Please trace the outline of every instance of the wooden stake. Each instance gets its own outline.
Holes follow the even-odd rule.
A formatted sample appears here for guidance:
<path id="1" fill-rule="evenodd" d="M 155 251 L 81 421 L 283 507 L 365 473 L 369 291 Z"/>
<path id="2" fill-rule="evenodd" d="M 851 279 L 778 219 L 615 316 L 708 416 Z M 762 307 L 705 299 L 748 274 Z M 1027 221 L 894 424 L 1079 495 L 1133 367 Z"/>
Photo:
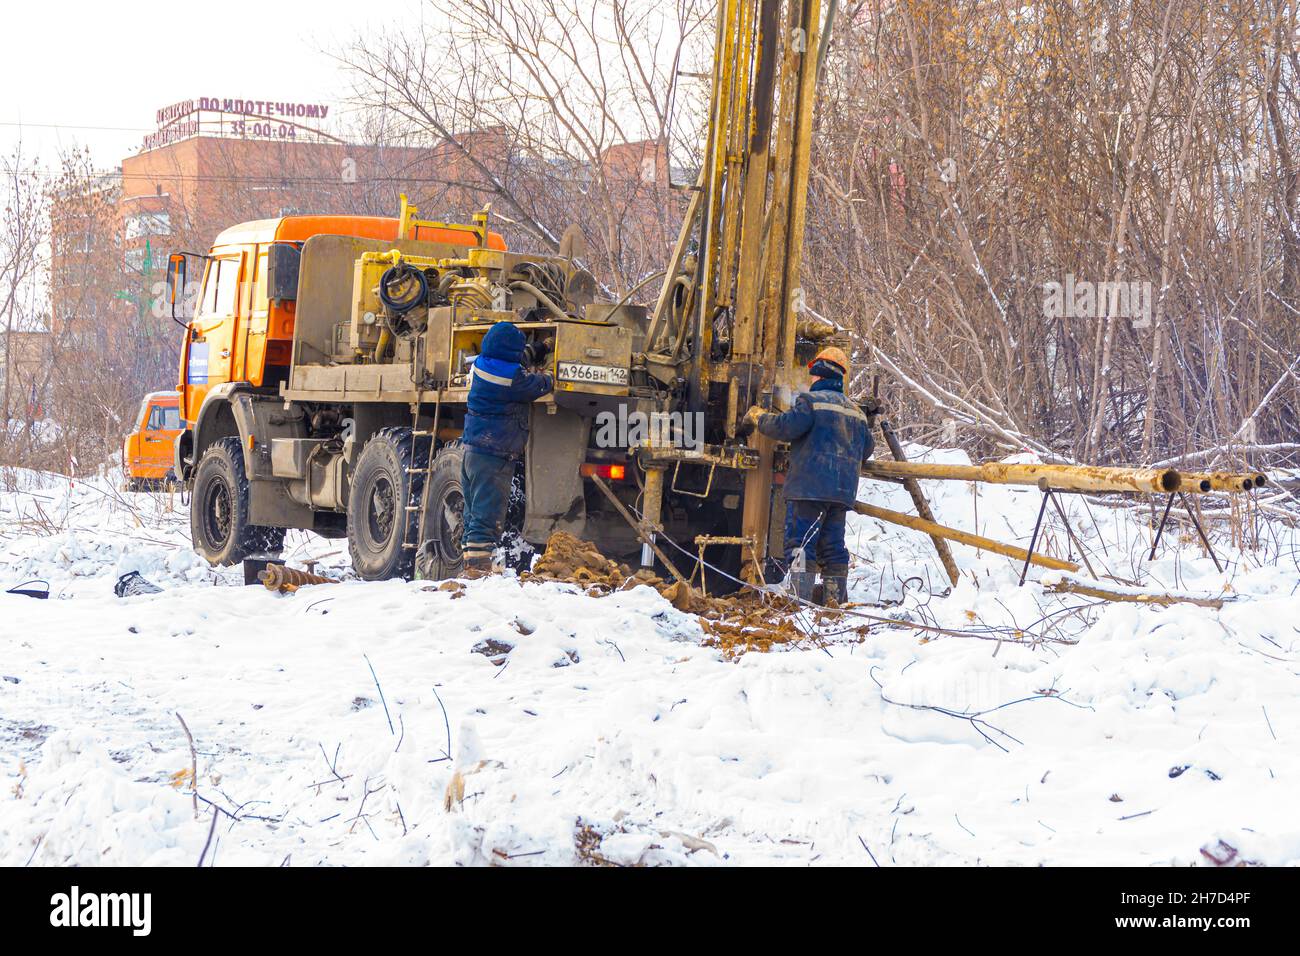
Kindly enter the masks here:
<path id="1" fill-rule="evenodd" d="M 1203 607 L 1221 609 L 1225 603 L 1224 599 L 1167 593 L 1139 593 L 1116 591 L 1097 584 L 1081 582 L 1068 578 L 1063 579 L 1044 588 L 1055 593 L 1068 593 L 1120 602 L 1127 602 L 1167 606 L 1178 603 L 1187 603 Z"/>
<path id="2" fill-rule="evenodd" d="M 918 481 L 913 477 L 902 477 L 902 482 L 911 497 L 918 514 L 922 519 L 933 522 L 935 518 Z M 941 562 L 954 587 L 959 583 L 959 572 L 947 542 L 940 536 L 931 534 L 931 539 Z M 902 446 L 888 420 L 880 419 L 879 426 L 892 455 L 899 462 L 908 462 Z"/>

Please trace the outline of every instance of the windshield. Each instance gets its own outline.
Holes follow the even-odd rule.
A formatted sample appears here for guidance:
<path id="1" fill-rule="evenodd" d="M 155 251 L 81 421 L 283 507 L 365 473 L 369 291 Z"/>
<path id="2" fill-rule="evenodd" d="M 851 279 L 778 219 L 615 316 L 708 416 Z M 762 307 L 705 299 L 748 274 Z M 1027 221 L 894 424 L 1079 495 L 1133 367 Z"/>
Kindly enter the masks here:
<path id="1" fill-rule="evenodd" d="M 179 407 L 171 406 L 153 406 L 147 427 L 151 430 L 180 430 Z"/>
<path id="2" fill-rule="evenodd" d="M 235 308 L 238 282 L 239 258 L 212 259 L 208 265 L 198 311 L 198 317 L 228 317 L 235 314 Z"/>

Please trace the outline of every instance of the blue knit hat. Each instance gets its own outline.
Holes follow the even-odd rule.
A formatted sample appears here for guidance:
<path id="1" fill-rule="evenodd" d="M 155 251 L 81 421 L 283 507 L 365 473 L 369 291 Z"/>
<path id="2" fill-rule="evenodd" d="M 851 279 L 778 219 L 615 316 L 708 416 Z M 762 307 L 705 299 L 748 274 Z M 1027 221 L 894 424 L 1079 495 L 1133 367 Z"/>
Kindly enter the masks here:
<path id="1" fill-rule="evenodd" d="M 525 336 L 512 322 L 502 321 L 494 324 L 487 332 L 482 343 L 481 354 L 490 358 L 518 364 L 522 362 L 525 344 Z"/>

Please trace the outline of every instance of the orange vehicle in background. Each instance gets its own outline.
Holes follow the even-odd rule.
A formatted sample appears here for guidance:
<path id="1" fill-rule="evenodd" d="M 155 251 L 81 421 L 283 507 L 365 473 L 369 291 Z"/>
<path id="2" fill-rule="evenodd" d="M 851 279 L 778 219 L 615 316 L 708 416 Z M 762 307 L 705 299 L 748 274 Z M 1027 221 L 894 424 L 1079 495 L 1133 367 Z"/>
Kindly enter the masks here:
<path id="1" fill-rule="evenodd" d="M 175 478 L 173 469 L 175 440 L 183 429 L 179 410 L 180 396 L 177 391 L 160 391 L 147 394 L 143 399 L 134 430 L 124 440 L 122 459 L 125 491 L 141 491 L 160 488 Z"/>

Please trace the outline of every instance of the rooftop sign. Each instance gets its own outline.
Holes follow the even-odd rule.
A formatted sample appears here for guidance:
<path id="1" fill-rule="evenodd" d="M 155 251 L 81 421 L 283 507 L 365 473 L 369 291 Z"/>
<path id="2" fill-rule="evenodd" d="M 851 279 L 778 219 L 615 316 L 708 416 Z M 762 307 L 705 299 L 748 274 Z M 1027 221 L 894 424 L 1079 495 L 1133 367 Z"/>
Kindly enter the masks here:
<path id="1" fill-rule="evenodd" d="M 334 139 L 318 130 L 298 124 L 297 120 L 323 121 L 329 116 L 330 105 L 322 103 L 287 101 L 241 97 L 201 97 L 177 102 L 156 110 L 157 131 L 146 135 L 141 148 L 147 151 L 200 135 L 231 138 L 273 139 L 296 140 L 300 131 L 310 138 Z"/>

